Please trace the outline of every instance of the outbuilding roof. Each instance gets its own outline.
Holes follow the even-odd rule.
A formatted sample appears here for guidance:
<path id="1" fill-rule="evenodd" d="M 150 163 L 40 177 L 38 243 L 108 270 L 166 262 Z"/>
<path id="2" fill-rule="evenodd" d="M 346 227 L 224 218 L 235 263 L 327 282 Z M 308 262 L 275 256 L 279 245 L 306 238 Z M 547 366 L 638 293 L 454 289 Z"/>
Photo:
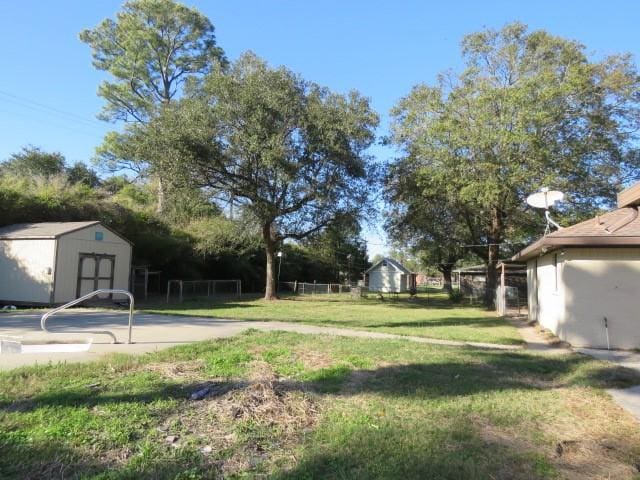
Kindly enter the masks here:
<path id="1" fill-rule="evenodd" d="M 385 261 L 387 265 L 391 265 L 395 269 L 405 274 L 411 274 L 411 271 L 404 267 L 400 262 L 388 257 L 386 257 L 381 260 L 364 272 L 368 273 L 375 269 L 379 266 Z"/>
<path id="2" fill-rule="evenodd" d="M 541 238 L 512 257 L 512 261 L 524 261 L 551 250 L 559 248 L 572 246 L 577 247 L 633 246 L 640 247 L 640 217 L 636 206 L 620 208 L 569 227 L 558 230 Z"/>
<path id="3" fill-rule="evenodd" d="M 463 267 L 454 270 L 452 271 L 463 275 L 478 275 L 480 274 L 485 275 L 488 269 L 486 264 L 480 264 L 478 265 Z M 499 261 L 496 266 L 496 270 L 500 270 L 504 264 L 504 270 L 513 273 L 523 272 L 526 273 L 526 264 L 508 261 Z"/>
<path id="4" fill-rule="evenodd" d="M 0 239 L 4 240 L 19 239 L 52 239 L 57 238 L 65 234 L 101 223 L 98 221 L 85 221 L 83 222 L 53 222 L 31 223 L 15 224 L 3 227 L 0 227 Z"/>

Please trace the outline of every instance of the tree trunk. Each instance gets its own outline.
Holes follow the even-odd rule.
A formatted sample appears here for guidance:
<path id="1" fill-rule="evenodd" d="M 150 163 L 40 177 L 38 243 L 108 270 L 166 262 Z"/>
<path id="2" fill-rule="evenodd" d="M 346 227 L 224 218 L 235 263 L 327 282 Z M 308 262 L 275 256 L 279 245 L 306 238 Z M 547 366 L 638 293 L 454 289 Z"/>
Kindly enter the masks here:
<path id="1" fill-rule="evenodd" d="M 496 269 L 498 261 L 498 245 L 490 245 L 488 249 L 487 267 L 485 295 L 485 304 L 487 308 L 492 310 L 495 309 L 494 301 L 495 299 L 495 291 L 497 287 L 497 271 Z"/>
<path id="2" fill-rule="evenodd" d="M 277 299 L 277 293 L 275 281 L 274 268 L 275 246 L 275 242 L 273 238 L 272 227 L 271 223 L 263 225 L 263 238 L 265 246 L 266 260 L 266 267 L 265 300 L 273 300 Z"/>
<path id="3" fill-rule="evenodd" d="M 165 197 L 165 191 L 164 184 L 162 179 L 159 175 L 157 178 L 157 196 L 156 213 L 161 215 L 164 211 Z"/>
<path id="4" fill-rule="evenodd" d="M 443 275 L 443 289 L 448 293 L 452 293 L 452 275 L 453 265 L 444 265 L 440 270 Z"/>
<path id="5" fill-rule="evenodd" d="M 496 269 L 499 258 L 499 243 L 502 236 L 502 218 L 498 209 L 494 207 L 491 211 L 491 226 L 488 237 L 487 263 L 487 267 L 485 295 L 485 304 L 488 309 L 495 309 L 495 291 L 497 287 L 497 282 L 498 274 Z"/>

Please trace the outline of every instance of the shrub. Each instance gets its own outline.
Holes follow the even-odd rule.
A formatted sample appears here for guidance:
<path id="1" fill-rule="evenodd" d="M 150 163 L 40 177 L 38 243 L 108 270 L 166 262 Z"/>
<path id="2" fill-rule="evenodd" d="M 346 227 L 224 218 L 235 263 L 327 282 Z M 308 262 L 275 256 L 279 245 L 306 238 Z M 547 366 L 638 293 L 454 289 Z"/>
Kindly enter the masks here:
<path id="1" fill-rule="evenodd" d="M 451 290 L 449 293 L 449 300 L 454 303 L 460 303 L 463 299 L 463 293 L 459 290 Z"/>

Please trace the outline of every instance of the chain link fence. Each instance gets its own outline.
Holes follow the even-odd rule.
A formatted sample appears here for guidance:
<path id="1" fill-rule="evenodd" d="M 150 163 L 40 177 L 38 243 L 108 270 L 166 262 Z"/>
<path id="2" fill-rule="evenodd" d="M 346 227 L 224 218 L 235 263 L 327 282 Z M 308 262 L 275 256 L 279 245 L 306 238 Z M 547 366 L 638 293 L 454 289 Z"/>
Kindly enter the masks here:
<path id="1" fill-rule="evenodd" d="M 313 295 L 330 294 L 350 294 L 353 286 L 334 283 L 319 283 L 299 282 L 279 282 L 279 292 L 287 292 L 297 294 L 309 294 Z"/>
<path id="2" fill-rule="evenodd" d="M 234 279 L 226 280 L 185 280 L 173 279 L 168 281 L 166 301 L 169 303 L 172 296 L 176 296 L 178 301 L 181 302 L 186 298 L 198 298 L 216 296 L 240 296 L 242 292 L 241 280 Z"/>

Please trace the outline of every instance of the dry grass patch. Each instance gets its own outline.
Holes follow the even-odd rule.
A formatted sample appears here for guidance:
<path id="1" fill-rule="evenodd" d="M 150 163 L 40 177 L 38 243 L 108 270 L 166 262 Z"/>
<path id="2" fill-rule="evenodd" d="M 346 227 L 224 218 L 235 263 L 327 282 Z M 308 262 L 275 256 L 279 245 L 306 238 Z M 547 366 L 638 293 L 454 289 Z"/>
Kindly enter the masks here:
<path id="1" fill-rule="evenodd" d="M 286 468 L 295 462 L 295 451 L 304 436 L 314 428 L 320 413 L 318 399 L 298 382 L 284 380 L 274 373 L 272 367 L 266 362 L 252 361 L 249 366 L 249 374 L 246 379 L 230 380 L 212 379 L 213 383 L 221 385 L 213 389 L 213 393 L 201 401 L 189 401 L 178 412 L 167 419 L 161 428 L 168 437 L 177 436 L 176 444 L 196 446 L 205 454 L 209 468 L 215 469 L 221 477 L 225 477 L 252 471 L 258 474 L 276 466 Z"/>
<path id="2" fill-rule="evenodd" d="M 617 407 L 602 389 L 640 383 L 638 373 L 576 354 L 547 356 L 530 352 L 510 352 L 416 344 L 400 341 L 313 336 L 279 332 L 260 333 L 253 331 L 231 338 L 183 346 L 137 358 L 83 365 L 30 369 L 0 374 L 0 476 L 17 479 L 46 477 L 118 479 L 265 478 L 287 479 L 346 478 L 534 479 L 635 478 L 640 457 L 640 430 L 636 421 Z M 191 400 L 192 393 L 209 386 L 208 395 L 200 400 Z"/>
<path id="3" fill-rule="evenodd" d="M 310 370 L 315 370 L 329 367 L 335 364 L 337 362 L 330 355 L 325 352 L 299 349 L 295 353 L 296 359 L 300 361 L 305 369 Z"/>
<path id="4" fill-rule="evenodd" d="M 172 362 L 150 363 L 143 366 L 143 370 L 156 372 L 168 379 L 182 379 L 195 378 L 200 377 L 205 364 L 203 360 L 197 359 L 198 360 Z"/>
<path id="5" fill-rule="evenodd" d="M 561 402 L 560 408 L 549 412 L 548 418 L 539 418 L 535 421 L 524 419 L 517 425 L 507 427 L 494 425 L 482 417 L 474 418 L 481 438 L 489 446 L 514 450 L 548 459 L 561 478 L 569 480 L 598 479 L 636 479 L 640 470 L 640 431 L 637 420 L 613 404 L 606 395 L 598 394 L 593 388 L 580 388 L 558 388 L 555 395 Z M 508 462 L 502 465 L 496 477 L 502 479 L 517 478 L 519 473 L 511 470 Z"/>
<path id="6" fill-rule="evenodd" d="M 556 416 L 555 420 L 541 427 L 553 443 L 555 458 L 554 463 L 567 479 L 574 480 L 589 478 L 637 478 L 640 471 L 640 429 L 637 420 L 612 402 L 608 395 L 595 393 L 593 388 L 581 388 L 563 389 L 559 392 L 565 412 Z"/>

